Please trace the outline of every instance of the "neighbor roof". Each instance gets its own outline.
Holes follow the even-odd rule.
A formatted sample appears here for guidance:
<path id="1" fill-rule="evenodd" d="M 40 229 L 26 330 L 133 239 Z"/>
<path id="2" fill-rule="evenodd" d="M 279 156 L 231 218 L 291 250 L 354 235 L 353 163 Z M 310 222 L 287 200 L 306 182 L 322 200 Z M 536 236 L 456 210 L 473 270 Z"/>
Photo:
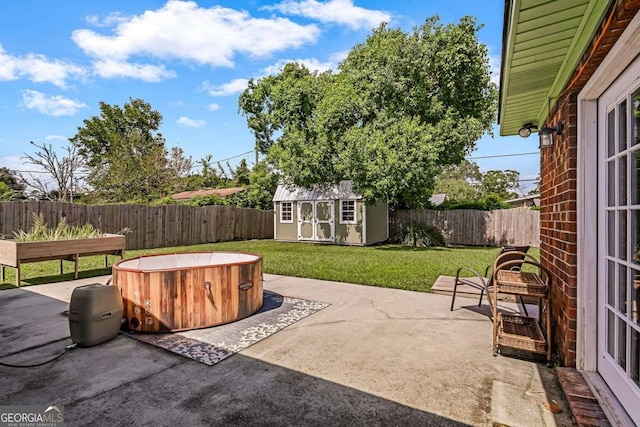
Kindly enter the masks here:
<path id="1" fill-rule="evenodd" d="M 540 128 L 558 96 L 565 87 L 609 6 L 610 2 L 601 0 L 505 0 L 505 5 L 500 83 L 499 116 L 500 136 L 516 135 L 524 123 L 532 123 Z"/>
<path id="2" fill-rule="evenodd" d="M 212 189 L 192 191 L 187 191 L 175 194 L 170 197 L 176 200 L 187 200 L 197 196 L 207 196 L 216 195 L 222 197 L 224 197 L 244 191 L 244 188 L 240 187 L 231 187 L 233 188 Z"/>
<path id="3" fill-rule="evenodd" d="M 287 201 L 325 200 L 348 199 L 361 199 L 363 198 L 353 192 L 351 181 L 341 181 L 339 185 L 335 186 L 325 185 L 317 185 L 310 189 L 306 189 L 301 187 L 289 186 L 282 184 L 278 185 L 273 200 L 274 202 Z"/>

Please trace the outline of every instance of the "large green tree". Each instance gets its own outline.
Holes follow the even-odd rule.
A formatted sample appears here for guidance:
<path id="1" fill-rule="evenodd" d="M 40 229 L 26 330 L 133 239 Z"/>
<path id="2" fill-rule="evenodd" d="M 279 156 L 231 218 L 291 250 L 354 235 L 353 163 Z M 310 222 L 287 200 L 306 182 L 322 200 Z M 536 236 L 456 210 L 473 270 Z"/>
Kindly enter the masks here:
<path id="1" fill-rule="evenodd" d="M 516 190 L 520 187 L 519 178 L 519 172 L 514 170 L 491 170 L 483 174 L 480 190 L 483 198 L 494 196 L 501 200 L 506 200 L 518 196 Z"/>
<path id="2" fill-rule="evenodd" d="M 85 120 L 75 136 L 71 140 L 89 171 L 86 181 L 95 192 L 99 200 L 114 202 L 138 200 L 148 200 L 169 193 L 172 184 L 186 168 L 189 164 L 189 159 L 184 159 L 180 150 L 174 150 L 170 160 L 165 145 L 165 140 L 158 130 L 162 121 L 162 115 L 142 99 L 132 99 L 122 107 L 100 102 L 100 115 Z"/>
<path id="3" fill-rule="evenodd" d="M 474 162 L 465 159 L 460 164 L 446 167 L 437 177 L 434 191 L 437 193 L 444 193 L 448 195 L 449 200 L 458 202 L 465 201 L 478 201 L 480 194 L 479 189 L 483 174 L 481 173 L 478 165 Z"/>
<path id="4" fill-rule="evenodd" d="M 380 199 L 412 206 L 425 205 L 433 191 L 436 176 L 444 166 L 458 164 L 475 146 L 475 142 L 486 132 L 490 132 L 496 109 L 496 87 L 490 80 L 487 47 L 478 41 L 477 32 L 479 28 L 473 18 L 465 17 L 457 24 L 442 25 L 435 16 L 410 33 L 380 25 L 365 42 L 354 47 L 335 73 L 312 73 L 299 64 L 287 64 L 280 74 L 251 82 L 240 98 L 239 106 L 256 138 L 256 144 L 275 168 L 281 171 L 286 182 L 308 187 L 320 183 L 334 183 L 344 179 L 352 180 L 356 189 L 369 202 Z"/>

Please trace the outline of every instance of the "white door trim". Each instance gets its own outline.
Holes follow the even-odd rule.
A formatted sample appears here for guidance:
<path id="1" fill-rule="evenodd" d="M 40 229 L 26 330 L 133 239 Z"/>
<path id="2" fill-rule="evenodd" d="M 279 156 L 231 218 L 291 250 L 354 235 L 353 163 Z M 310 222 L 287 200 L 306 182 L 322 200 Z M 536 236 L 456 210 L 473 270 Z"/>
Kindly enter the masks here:
<path id="1" fill-rule="evenodd" d="M 598 235 L 605 225 L 605 218 L 598 204 L 598 193 L 604 194 L 605 179 L 597 179 L 603 176 L 604 164 L 599 160 L 598 149 L 603 149 L 605 128 L 597 122 L 606 116 L 607 105 L 618 102 L 621 94 L 625 96 L 629 89 L 639 83 L 637 73 L 640 61 L 631 66 L 640 51 L 640 15 L 636 16 L 610 53 L 578 96 L 577 101 L 578 114 L 577 133 L 577 236 L 578 245 L 577 298 L 577 367 L 590 377 L 590 385 L 610 419 L 624 425 L 632 422 L 630 418 L 615 408 L 618 399 L 638 421 L 637 405 L 640 400 L 640 393 L 622 391 L 621 382 L 615 379 L 616 367 L 605 358 L 599 359 L 602 348 L 598 340 L 599 328 L 604 328 L 602 304 L 597 301 L 603 301 L 604 291 L 598 289 L 598 282 L 603 283 L 603 267 L 599 267 L 598 242 L 603 247 L 602 235 Z M 601 378 L 600 371 L 612 382 L 605 387 L 593 385 L 599 383 L 593 378 Z M 629 54 L 632 45 L 635 53 Z M 618 391 L 615 397 L 611 389 Z"/>
<path id="2" fill-rule="evenodd" d="M 597 206 L 597 176 L 593 173 L 597 168 L 597 100 L 604 92 L 640 52 L 640 14 L 636 14 L 616 43 L 578 95 L 577 102 L 577 237 L 578 244 L 577 277 L 578 286 L 577 291 L 577 366 L 579 370 L 597 371 L 597 359 L 591 350 L 596 348 L 597 338 L 597 304 L 596 300 L 597 288 L 595 281 L 597 269 L 595 263 L 598 240 L 595 232 L 597 224 L 597 214 L 592 209 Z"/>

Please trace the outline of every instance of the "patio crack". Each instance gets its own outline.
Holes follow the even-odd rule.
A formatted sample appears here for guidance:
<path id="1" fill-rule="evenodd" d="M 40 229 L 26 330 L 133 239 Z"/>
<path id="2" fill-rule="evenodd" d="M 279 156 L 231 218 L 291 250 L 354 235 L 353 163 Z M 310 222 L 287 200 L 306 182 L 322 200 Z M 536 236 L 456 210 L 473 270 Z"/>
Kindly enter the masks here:
<path id="1" fill-rule="evenodd" d="M 389 320 L 402 321 L 456 321 L 479 322 L 486 322 L 486 319 L 455 319 L 443 317 L 389 317 L 388 314 L 386 319 L 347 319 L 323 322 L 304 324 L 297 324 L 295 323 L 287 327 L 282 331 L 291 330 L 302 329 L 319 326 L 325 326 L 339 324 L 356 323 L 373 322 L 377 322 Z"/>
<path id="2" fill-rule="evenodd" d="M 374 304 L 374 298 L 371 298 L 370 301 L 370 305 L 377 311 L 383 314 L 387 319 L 391 319 L 391 316 L 383 310 L 378 307 Z"/>

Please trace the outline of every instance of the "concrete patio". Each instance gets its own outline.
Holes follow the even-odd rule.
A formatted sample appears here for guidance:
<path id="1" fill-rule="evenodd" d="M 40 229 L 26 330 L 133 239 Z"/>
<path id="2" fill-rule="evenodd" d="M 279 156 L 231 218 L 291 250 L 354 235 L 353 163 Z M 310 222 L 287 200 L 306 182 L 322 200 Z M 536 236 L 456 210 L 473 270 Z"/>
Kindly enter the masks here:
<path id="1" fill-rule="evenodd" d="M 458 298 L 453 312 L 449 311 L 450 296 L 438 295 L 265 274 L 264 288 L 286 296 L 326 302 L 332 305 L 312 315 L 211 367 L 121 335 L 109 342 L 90 348 L 77 348 L 55 362 L 28 370 L 0 366 L 0 405 L 54 404 L 63 407 L 67 426 L 84 425 L 293 425 L 512 426 L 572 426 L 568 408 L 553 371 L 543 363 L 503 356 L 492 357 L 491 344 L 492 327 L 486 303 L 478 310 L 477 299 Z M 36 363 L 59 354 L 70 342 L 67 317 L 62 316 L 75 286 L 107 281 L 108 277 L 95 278 L 0 291 L 0 362 L 19 364 Z M 500 308 L 514 309 L 515 305 L 501 303 Z M 559 415 L 549 410 L 549 406 L 563 410 Z"/>

